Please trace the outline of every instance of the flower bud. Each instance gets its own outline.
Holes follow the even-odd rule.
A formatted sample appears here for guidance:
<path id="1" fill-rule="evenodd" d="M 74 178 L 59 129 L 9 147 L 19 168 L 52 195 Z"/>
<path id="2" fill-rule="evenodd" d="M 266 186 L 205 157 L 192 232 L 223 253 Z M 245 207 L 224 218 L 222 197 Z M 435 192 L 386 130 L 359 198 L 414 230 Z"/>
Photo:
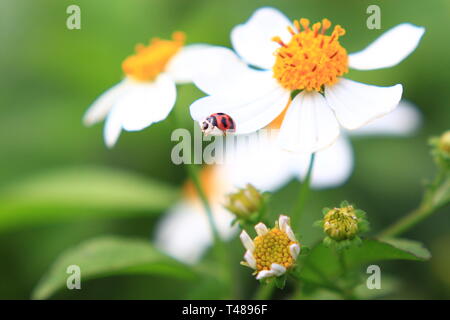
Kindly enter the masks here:
<path id="1" fill-rule="evenodd" d="M 365 218 L 365 212 L 356 208 L 344 200 L 339 207 L 331 209 L 327 208 L 323 209 L 324 216 L 322 220 L 316 222 L 317 226 L 321 227 L 325 234 L 327 235 L 324 239 L 324 244 L 327 246 L 334 246 L 339 249 L 345 248 L 351 245 L 356 245 L 361 243 L 360 234 L 368 230 L 369 223 Z"/>
<path id="2" fill-rule="evenodd" d="M 432 147 L 432 154 L 434 157 L 435 161 L 441 169 L 446 170 L 450 170 L 450 130 L 445 131 L 440 137 L 434 137 L 430 139 L 430 143 Z"/>
<path id="3" fill-rule="evenodd" d="M 328 236 L 334 240 L 339 241 L 353 238 L 357 235 L 358 231 L 358 219 L 356 215 L 353 206 L 348 206 L 340 208 L 336 208 L 329 210 L 324 217 L 324 222 L 323 227 L 324 231 Z"/>
<path id="4" fill-rule="evenodd" d="M 234 193 L 227 195 L 224 207 L 237 216 L 237 218 L 245 219 L 250 217 L 254 213 L 259 211 L 263 204 L 263 198 L 260 192 L 250 184 L 247 184 L 245 188 L 241 189 Z"/>
<path id="5" fill-rule="evenodd" d="M 438 146 L 442 152 L 444 152 L 450 155 L 450 130 L 449 130 L 444 133 L 443 133 L 439 139 Z"/>

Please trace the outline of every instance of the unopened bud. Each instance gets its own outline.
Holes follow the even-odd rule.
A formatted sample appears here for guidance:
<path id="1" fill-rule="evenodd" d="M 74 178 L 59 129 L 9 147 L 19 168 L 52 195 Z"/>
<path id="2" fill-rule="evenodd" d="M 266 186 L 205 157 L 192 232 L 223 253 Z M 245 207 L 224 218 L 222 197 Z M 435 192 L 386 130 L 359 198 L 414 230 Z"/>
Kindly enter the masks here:
<path id="1" fill-rule="evenodd" d="M 260 210 L 260 209 L 263 204 L 263 199 L 261 193 L 255 188 L 251 185 L 247 184 L 245 188 L 241 189 L 234 193 L 227 195 L 226 200 L 224 207 L 234 214 L 239 218 L 247 218 L 254 213 Z"/>
<path id="2" fill-rule="evenodd" d="M 450 155 L 450 130 L 449 130 L 444 133 L 443 133 L 439 139 L 438 146 L 442 152 L 444 152 Z"/>
<path id="3" fill-rule="evenodd" d="M 328 236 L 334 240 L 339 241 L 353 238 L 357 235 L 359 230 L 358 225 L 358 218 L 355 213 L 355 210 L 352 205 L 340 208 L 336 208 L 329 210 L 324 217 L 323 222 L 324 220 L 323 227 L 324 231 Z"/>

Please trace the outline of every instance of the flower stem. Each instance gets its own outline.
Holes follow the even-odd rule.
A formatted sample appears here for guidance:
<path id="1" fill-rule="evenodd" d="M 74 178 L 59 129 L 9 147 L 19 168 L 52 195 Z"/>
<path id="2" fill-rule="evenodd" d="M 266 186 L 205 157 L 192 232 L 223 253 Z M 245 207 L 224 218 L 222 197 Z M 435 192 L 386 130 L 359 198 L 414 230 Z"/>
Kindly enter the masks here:
<path id="1" fill-rule="evenodd" d="M 390 237 L 394 237 L 404 233 L 416 225 L 430 216 L 439 209 L 450 203 L 450 175 L 441 171 L 425 193 L 421 203 L 419 207 L 411 212 L 389 227 L 379 234 L 379 237 L 383 238 Z"/>
<path id="2" fill-rule="evenodd" d="M 389 227 L 381 233 L 380 233 L 379 237 L 383 238 L 390 237 L 394 237 L 402 234 L 429 216 L 434 212 L 433 208 L 429 205 L 423 204 L 418 208 L 414 210 Z"/>
<path id="3" fill-rule="evenodd" d="M 301 185 L 297 201 L 293 207 L 291 214 L 292 226 L 297 229 L 304 209 L 309 192 L 310 188 L 310 184 L 313 168 L 314 167 L 315 153 L 312 153 L 310 159 L 308 168 L 307 173 Z"/>
<path id="4" fill-rule="evenodd" d="M 261 284 L 258 289 L 254 297 L 254 300 L 269 300 L 271 297 L 275 288 L 275 281 L 274 279 L 268 283 L 264 285 Z"/>
<path id="5" fill-rule="evenodd" d="M 194 165 L 190 164 L 185 164 L 188 174 L 194 185 L 198 195 L 206 212 L 208 220 L 213 235 L 214 243 L 220 242 L 220 238 L 218 230 L 216 225 L 214 219 L 213 213 L 211 207 L 204 191 L 199 177 L 198 172 Z"/>

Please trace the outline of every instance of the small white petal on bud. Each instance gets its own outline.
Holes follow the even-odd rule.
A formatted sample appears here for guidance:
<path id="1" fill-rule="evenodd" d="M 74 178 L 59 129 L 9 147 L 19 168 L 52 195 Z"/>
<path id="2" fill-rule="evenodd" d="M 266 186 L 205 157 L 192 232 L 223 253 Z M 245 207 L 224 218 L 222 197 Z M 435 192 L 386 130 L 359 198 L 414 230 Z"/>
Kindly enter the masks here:
<path id="1" fill-rule="evenodd" d="M 255 258 L 254 257 L 251 251 L 247 250 L 244 256 L 245 261 L 247 262 L 250 267 L 256 270 L 257 267 Z"/>
<path id="2" fill-rule="evenodd" d="M 255 248 L 253 241 L 245 230 L 243 230 L 240 235 L 240 238 L 242 242 L 244 247 L 251 252 L 254 252 Z"/>
<path id="3" fill-rule="evenodd" d="M 258 223 L 255 227 L 256 233 L 257 231 L 258 236 L 262 236 L 268 233 L 268 229 L 266 225 L 263 223 L 262 222 Z"/>
<path id="4" fill-rule="evenodd" d="M 290 224 L 290 219 L 289 217 L 284 215 L 280 215 L 278 223 L 279 223 L 279 226 L 280 230 L 285 231 L 286 226 Z"/>
<path id="5" fill-rule="evenodd" d="M 285 227 L 285 230 L 284 230 L 288 237 L 291 241 L 297 242 L 297 240 L 291 227 L 287 224 Z"/>
<path id="6" fill-rule="evenodd" d="M 290 253 L 293 259 L 296 260 L 299 254 L 301 249 L 299 245 L 297 244 L 292 244 L 289 248 Z"/>
<path id="7" fill-rule="evenodd" d="M 286 271 L 286 268 L 283 266 L 279 264 L 273 263 L 271 266 L 271 270 L 272 270 L 275 276 L 279 276 L 283 275 Z"/>
<path id="8" fill-rule="evenodd" d="M 256 279 L 259 280 L 266 278 L 269 278 L 275 276 L 274 272 L 271 270 L 263 270 L 261 271 L 257 274 Z"/>

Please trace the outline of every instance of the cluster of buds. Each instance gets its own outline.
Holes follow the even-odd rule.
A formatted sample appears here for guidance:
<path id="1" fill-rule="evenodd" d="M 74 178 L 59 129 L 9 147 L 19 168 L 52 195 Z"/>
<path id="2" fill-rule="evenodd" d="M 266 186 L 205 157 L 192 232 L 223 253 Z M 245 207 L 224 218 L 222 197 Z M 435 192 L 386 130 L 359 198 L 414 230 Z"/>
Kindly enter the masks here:
<path id="1" fill-rule="evenodd" d="M 450 130 L 445 132 L 439 137 L 434 137 L 430 139 L 430 143 L 433 147 L 432 152 L 436 162 L 442 169 L 446 170 L 450 170 Z"/>
<path id="2" fill-rule="evenodd" d="M 356 208 L 352 205 L 348 204 L 347 201 L 342 202 L 340 207 L 331 209 L 326 207 L 323 211 L 324 218 L 316 223 L 323 228 L 324 233 L 327 235 L 324 240 L 325 245 L 334 246 L 338 248 L 344 248 L 354 244 L 359 244 L 361 240 L 358 235 L 368 230 L 368 223 L 365 217 L 365 212 Z"/>
<path id="3" fill-rule="evenodd" d="M 236 192 L 227 195 L 225 202 L 224 207 L 236 216 L 235 222 L 239 221 L 243 223 L 252 222 L 256 222 L 260 217 L 261 210 L 264 205 L 264 196 L 254 187 L 250 184 L 247 184 L 245 188 L 240 189 Z"/>
<path id="4" fill-rule="evenodd" d="M 300 245 L 295 236 L 290 225 L 290 220 L 288 216 L 281 215 L 276 223 L 274 228 L 270 229 L 263 223 L 258 223 L 255 227 L 257 235 L 253 240 L 244 229 L 241 234 L 240 238 L 246 250 L 242 264 L 255 270 L 254 274 L 257 280 L 278 277 L 284 275 L 286 271 L 294 267 L 297 258 L 300 252 Z"/>

